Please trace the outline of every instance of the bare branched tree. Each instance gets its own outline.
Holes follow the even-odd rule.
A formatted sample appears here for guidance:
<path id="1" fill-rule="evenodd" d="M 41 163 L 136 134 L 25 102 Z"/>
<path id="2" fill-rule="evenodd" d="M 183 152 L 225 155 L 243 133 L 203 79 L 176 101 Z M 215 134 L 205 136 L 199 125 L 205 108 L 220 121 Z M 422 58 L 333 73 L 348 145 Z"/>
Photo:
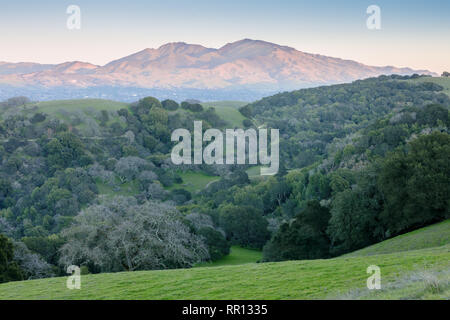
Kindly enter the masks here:
<path id="1" fill-rule="evenodd" d="M 196 263 L 209 258 L 208 249 L 200 237 L 191 233 L 188 227 L 182 222 L 180 214 L 175 207 L 159 202 L 147 202 L 139 206 L 134 198 L 117 197 L 112 200 L 106 200 L 99 204 L 91 206 L 77 216 L 74 224 L 63 232 L 68 242 L 62 247 L 60 263 L 65 266 L 73 264 L 92 264 L 107 272 L 174 268 L 189 267 Z"/>

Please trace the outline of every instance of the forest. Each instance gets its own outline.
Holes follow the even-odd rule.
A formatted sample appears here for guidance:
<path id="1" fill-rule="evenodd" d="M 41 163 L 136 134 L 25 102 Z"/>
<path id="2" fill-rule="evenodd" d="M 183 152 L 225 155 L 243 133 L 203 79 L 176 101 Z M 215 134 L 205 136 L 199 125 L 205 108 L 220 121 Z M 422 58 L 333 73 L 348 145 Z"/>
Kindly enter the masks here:
<path id="1" fill-rule="evenodd" d="M 83 273 L 189 268 L 200 262 L 217 260 L 228 254 L 232 245 L 263 250 L 262 262 L 334 257 L 449 218 L 450 171 L 449 98 L 439 84 L 424 81 L 413 82 L 418 76 L 397 76 L 393 75 L 356 81 L 351 83 L 280 93 L 243 106 L 239 110 L 244 117 L 241 128 L 272 128 L 280 131 L 280 169 L 274 177 L 249 177 L 247 171 L 252 165 L 173 165 L 170 156 L 172 148 L 171 133 L 177 128 L 185 128 L 192 132 L 194 121 L 202 121 L 204 130 L 211 128 L 226 129 L 228 124 L 214 109 L 195 102 L 160 101 L 152 97 L 115 108 L 93 106 L 85 110 L 64 110 L 57 113 L 41 109 L 38 104 L 24 97 L 16 97 L 0 102 L 0 282 L 66 275 L 67 265 L 80 265 Z M 212 181 L 199 191 L 190 191 L 182 177 L 185 172 L 194 172 L 213 177 Z"/>

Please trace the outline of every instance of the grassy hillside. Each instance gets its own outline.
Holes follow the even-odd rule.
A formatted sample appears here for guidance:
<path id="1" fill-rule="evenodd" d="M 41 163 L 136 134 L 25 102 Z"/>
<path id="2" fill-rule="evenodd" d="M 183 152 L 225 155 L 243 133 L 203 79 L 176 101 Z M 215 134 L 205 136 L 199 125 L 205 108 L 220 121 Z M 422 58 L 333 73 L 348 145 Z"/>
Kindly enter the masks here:
<path id="1" fill-rule="evenodd" d="M 199 191 L 206 187 L 209 183 L 221 179 L 217 176 L 213 176 L 200 172 L 181 172 L 178 174 L 182 177 L 183 182 L 179 184 L 175 184 L 168 188 L 168 190 L 178 189 L 182 188 L 192 193 L 193 192 Z"/>
<path id="2" fill-rule="evenodd" d="M 346 255 L 347 256 L 363 256 L 397 252 L 442 246 L 450 243 L 450 220 L 446 220 L 446 221 L 433 225 L 402 235 L 393 238 L 354 252 Z"/>
<path id="3" fill-rule="evenodd" d="M 242 101 L 232 101 L 223 100 L 225 101 L 220 101 L 204 102 L 201 104 L 205 107 L 217 107 L 215 108 L 224 107 L 238 109 L 243 106 L 247 104 L 248 104 L 248 102 Z"/>
<path id="4" fill-rule="evenodd" d="M 127 196 L 131 196 L 135 195 L 139 193 L 139 182 L 135 180 L 127 182 L 122 184 L 122 183 L 117 182 L 117 186 L 113 187 L 107 184 L 102 182 L 97 179 L 96 183 L 99 191 L 99 194 L 111 197 L 118 195 Z"/>
<path id="5" fill-rule="evenodd" d="M 108 119 L 106 122 L 107 126 L 117 121 L 122 127 L 124 124 L 115 112 L 123 108 L 128 108 L 130 104 L 115 101 L 99 99 L 74 99 L 72 100 L 65 100 L 45 101 L 26 105 L 21 108 L 22 112 L 26 114 L 40 112 L 51 116 L 63 121 L 63 122 L 72 127 L 78 129 L 83 136 L 95 136 L 100 135 L 101 113 L 103 111 L 107 111 Z"/>
<path id="6" fill-rule="evenodd" d="M 231 246 L 230 254 L 224 257 L 217 261 L 209 263 L 210 262 L 199 264 L 198 267 L 213 267 L 233 265 L 240 265 L 250 263 L 255 263 L 262 259 L 262 251 L 254 250 L 243 248 L 236 246 Z"/>
<path id="7" fill-rule="evenodd" d="M 450 220 L 394 238 L 345 256 L 326 260 L 312 260 L 271 263 L 253 263 L 261 258 L 261 252 L 237 247 L 233 247 L 230 256 L 211 264 L 202 265 L 192 269 L 185 269 L 89 275 L 82 276 L 82 290 L 69 290 L 65 288 L 66 277 L 7 283 L 0 285 L 0 299 L 431 299 L 450 298 L 450 237 Z M 366 270 L 369 265 L 376 265 L 381 268 L 382 278 L 382 291 L 369 291 L 366 287 L 367 274 Z"/>
<path id="8" fill-rule="evenodd" d="M 242 122 L 245 118 L 237 109 L 247 104 L 246 102 L 234 101 L 219 101 L 217 102 L 213 102 L 201 103 L 205 107 L 214 107 L 217 113 L 222 119 L 226 121 L 229 126 L 242 128 L 243 124 Z"/>
<path id="9" fill-rule="evenodd" d="M 445 270 L 449 267 L 448 262 L 450 258 L 450 246 L 381 255 L 358 257 L 344 257 L 326 260 L 293 261 L 287 262 L 255 264 L 254 263 L 235 266 L 207 267 L 186 269 L 90 275 L 82 276 L 81 290 L 67 290 L 66 285 L 66 277 L 17 282 L 12 282 L 0 285 L 0 299 L 319 299 L 339 297 L 352 289 L 364 290 L 368 276 L 366 270 L 369 265 L 378 265 L 382 271 L 382 285 L 387 286 L 405 275 L 418 273 L 425 269 L 430 270 Z M 444 288 L 434 295 L 422 281 L 422 285 L 416 288 L 415 295 L 422 293 L 421 297 L 434 298 L 444 296 L 448 290 Z M 398 295 L 392 298 L 408 298 L 412 293 L 407 290 L 407 296 Z"/>
<path id="10" fill-rule="evenodd" d="M 88 111 L 92 109 L 99 111 L 104 110 L 114 110 L 116 111 L 122 108 L 127 108 L 128 104 L 120 102 L 110 100 L 96 99 L 79 99 L 75 100 L 60 100 L 48 101 L 40 102 L 36 104 L 40 111 L 49 114 L 58 113 L 61 109 L 69 112 L 79 110 Z"/>

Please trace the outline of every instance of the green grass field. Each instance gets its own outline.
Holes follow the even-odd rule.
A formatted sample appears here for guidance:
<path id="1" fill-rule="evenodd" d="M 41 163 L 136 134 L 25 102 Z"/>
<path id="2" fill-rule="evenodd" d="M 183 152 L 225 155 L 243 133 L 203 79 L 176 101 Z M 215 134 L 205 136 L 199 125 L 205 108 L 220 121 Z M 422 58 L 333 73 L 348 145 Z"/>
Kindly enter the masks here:
<path id="1" fill-rule="evenodd" d="M 270 176 L 265 175 L 261 175 L 261 167 L 263 166 L 253 166 L 246 170 L 246 172 L 248 176 L 251 181 L 257 183 L 264 180 L 268 179 Z"/>
<path id="2" fill-rule="evenodd" d="M 33 106 L 37 106 L 37 112 L 40 112 L 48 114 L 70 123 L 70 116 L 80 112 L 89 117 L 93 118 L 95 117 L 95 113 L 103 110 L 112 111 L 116 111 L 124 108 L 128 108 L 130 104 L 110 100 L 96 99 L 74 99 L 70 100 L 62 100 L 46 101 L 35 103 L 25 106 L 25 110 Z M 247 102 L 235 101 L 218 101 L 216 102 L 211 102 L 201 103 L 205 107 L 214 107 L 219 117 L 226 121 L 228 126 L 233 127 L 244 127 L 242 122 L 245 118 L 238 110 L 239 107 L 247 104 Z M 78 128 L 82 128 L 83 124 L 75 126 Z M 113 121 L 117 121 L 117 119 L 111 119 L 109 123 Z"/>
<path id="3" fill-rule="evenodd" d="M 250 263 L 256 263 L 262 259 L 262 253 L 261 251 L 243 248 L 236 246 L 231 246 L 230 254 L 224 257 L 217 261 L 211 262 L 201 263 L 196 267 L 214 267 L 230 265 L 240 265 Z"/>
<path id="4" fill-rule="evenodd" d="M 247 102 L 235 101 L 219 101 L 217 102 L 213 102 L 201 103 L 205 107 L 214 107 L 219 117 L 227 122 L 227 124 L 233 128 L 235 127 L 242 128 L 243 126 L 243 121 L 245 118 L 237 109 L 247 104 Z"/>
<path id="5" fill-rule="evenodd" d="M 380 254 L 407 251 L 442 246 L 450 243 L 450 220 L 446 220 L 446 221 L 436 224 L 402 235 L 393 238 L 357 251 L 348 254 L 345 256 L 359 256 Z"/>
<path id="6" fill-rule="evenodd" d="M 120 189 L 115 189 L 115 188 L 98 180 L 96 182 L 99 192 L 99 194 L 104 195 L 108 197 L 111 197 L 119 195 L 126 196 L 131 196 L 135 195 L 139 193 L 139 184 L 140 183 L 135 180 L 127 182 L 123 184 L 116 183 L 118 184 L 117 188 L 119 188 Z"/>
<path id="7" fill-rule="evenodd" d="M 66 277 L 7 283 L 0 285 L 0 299 L 322 299 L 339 297 L 352 289 L 363 290 L 368 276 L 366 270 L 369 265 L 378 265 L 382 271 L 382 284 L 394 283 L 401 277 L 424 269 L 437 270 L 449 267 L 448 262 L 450 258 L 450 245 L 444 247 L 373 256 L 341 258 L 322 260 L 296 261 L 273 263 L 252 263 L 241 265 L 172 270 L 150 271 L 90 275 L 82 276 L 80 290 L 70 290 L 66 288 Z"/>
<path id="8" fill-rule="evenodd" d="M 90 129 L 87 127 L 97 124 L 97 127 L 100 123 L 99 116 L 102 110 L 108 111 L 109 120 L 107 121 L 107 125 L 111 125 L 113 122 L 117 122 L 122 125 L 118 116 L 112 112 L 120 109 L 129 107 L 128 103 L 99 99 L 75 99 L 71 100 L 63 100 L 45 101 L 31 104 L 21 107 L 24 113 L 30 112 L 30 108 L 35 112 L 41 112 L 47 114 L 63 121 L 69 125 L 80 130 L 81 134 L 87 136 L 94 136 L 97 134 Z M 90 124 L 86 123 L 91 120 Z"/>
<path id="9" fill-rule="evenodd" d="M 227 101 L 228 100 L 224 100 L 222 101 L 202 102 L 201 104 L 205 107 L 230 107 L 235 109 L 239 109 L 239 108 L 248 104 L 250 102 L 240 101 L 235 101 L 231 100 Z"/>
<path id="10" fill-rule="evenodd" d="M 175 184 L 165 189 L 169 190 L 178 189 L 184 189 L 192 193 L 199 191 L 206 187 L 209 183 L 221 179 L 217 176 L 211 176 L 201 172 L 192 172 L 181 172 L 178 174 L 182 177 L 183 182 L 179 184 Z"/>
<path id="11" fill-rule="evenodd" d="M 192 193 L 199 191 L 206 187 L 208 183 L 219 180 L 219 176 L 211 176 L 201 172 L 187 172 L 180 172 L 179 174 L 184 182 L 178 184 L 174 184 L 171 186 L 166 188 L 166 190 L 184 189 Z M 135 195 L 139 193 L 139 182 L 136 180 L 131 181 L 121 184 L 117 179 L 116 183 L 117 187 L 111 186 L 98 180 L 96 182 L 100 195 L 113 196 L 118 195 L 127 196 L 131 196 Z"/>
<path id="12" fill-rule="evenodd" d="M 66 288 L 66 277 L 6 283 L 0 285 L 0 299 L 388 299 L 450 299 L 450 245 L 447 241 L 445 245 L 422 249 L 403 251 L 383 254 L 344 256 L 332 259 L 309 260 L 272 263 L 247 263 L 239 265 L 230 265 L 234 261 L 250 256 L 249 251 L 241 250 L 234 251 L 235 258 L 223 262 L 229 265 L 199 267 L 188 269 L 130 272 L 90 275 L 82 276 L 81 290 L 70 290 Z M 428 239 L 414 242 L 421 248 L 425 242 L 437 245 L 443 242 L 440 232 L 448 233 L 449 221 L 416 231 L 401 237 Z M 382 279 L 382 290 L 370 291 L 366 288 L 367 275 L 366 270 L 369 265 L 380 266 Z M 402 250 L 404 246 L 399 246 L 397 237 L 386 243 L 395 250 Z M 375 251 L 378 245 L 365 249 Z"/>
<path id="13" fill-rule="evenodd" d="M 260 177 L 260 170 L 261 166 L 253 166 L 246 170 L 246 172 L 248 176 L 250 179 L 258 177 Z"/>
<path id="14" fill-rule="evenodd" d="M 120 102 L 110 100 L 96 99 L 76 99 L 72 100 L 62 100 L 46 101 L 35 104 L 38 107 L 39 111 L 49 114 L 57 113 L 61 110 L 70 111 L 76 111 L 78 110 L 89 111 L 91 108 L 98 111 L 105 110 L 112 110 L 116 111 L 122 108 L 128 108 L 128 104 Z"/>

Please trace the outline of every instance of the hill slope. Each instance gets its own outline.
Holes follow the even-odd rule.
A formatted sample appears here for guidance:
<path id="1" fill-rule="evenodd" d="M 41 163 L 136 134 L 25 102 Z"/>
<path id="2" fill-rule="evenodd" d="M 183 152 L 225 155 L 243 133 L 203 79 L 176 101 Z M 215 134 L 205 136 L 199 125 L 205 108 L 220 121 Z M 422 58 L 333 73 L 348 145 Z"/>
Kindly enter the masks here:
<path id="1" fill-rule="evenodd" d="M 446 93 L 449 97 L 450 95 L 450 78 L 448 77 L 422 77 L 420 78 L 415 79 L 411 80 L 408 81 L 410 81 L 418 83 L 422 83 L 427 82 L 434 83 L 442 86 L 444 89 L 442 92 Z"/>
<path id="2" fill-rule="evenodd" d="M 110 100 L 96 99 L 74 99 L 72 100 L 60 100 L 46 101 L 40 102 L 36 104 L 39 112 L 43 112 L 49 114 L 53 114 L 63 110 L 67 112 L 80 110 L 85 111 L 90 109 L 94 109 L 98 111 L 105 110 L 112 110 L 116 111 L 122 108 L 127 108 L 128 104 L 120 102 Z"/>
<path id="3" fill-rule="evenodd" d="M 392 238 L 360 250 L 351 253 L 344 256 L 363 256 L 399 252 L 442 246 L 450 243 L 450 220 L 446 220 L 446 221 L 423 228 Z"/>
<path id="4" fill-rule="evenodd" d="M 82 276 L 82 290 L 67 290 L 66 285 L 66 278 L 56 278 L 7 283 L 0 285 L 0 299 L 316 299 L 339 298 L 383 298 L 387 296 L 394 299 L 417 298 L 444 298 L 449 296 L 450 290 L 448 283 L 450 252 L 450 244 L 439 247 L 367 256 L 341 257 L 325 260 L 312 260 L 213 267 L 205 267 L 190 269 L 151 271 L 90 275 Z M 380 266 L 382 273 L 382 291 L 375 293 L 369 293 L 365 286 L 368 275 L 365 271 L 370 264 Z M 448 231 L 449 221 L 405 235 L 411 239 L 427 234 L 439 236 L 435 231 Z M 436 280 L 440 288 L 436 290 L 429 286 L 429 279 L 435 272 L 441 276 Z"/>

